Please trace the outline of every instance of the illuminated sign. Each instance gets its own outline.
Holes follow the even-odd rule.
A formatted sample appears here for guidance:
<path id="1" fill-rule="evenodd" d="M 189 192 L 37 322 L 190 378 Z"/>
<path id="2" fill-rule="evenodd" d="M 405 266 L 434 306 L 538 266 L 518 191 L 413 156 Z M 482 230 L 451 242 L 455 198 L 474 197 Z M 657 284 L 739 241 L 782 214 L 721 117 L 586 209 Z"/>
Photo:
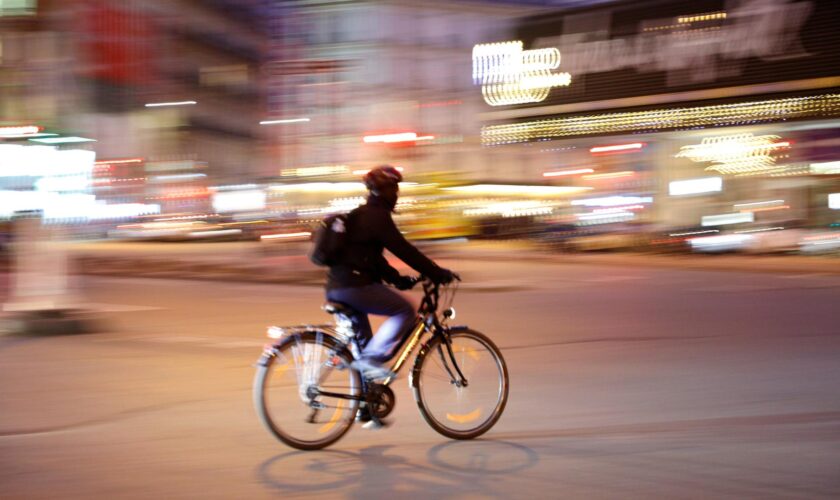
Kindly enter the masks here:
<path id="1" fill-rule="evenodd" d="M 828 205 L 830 209 L 835 209 L 840 210 L 840 193 L 833 193 L 828 195 Z"/>
<path id="2" fill-rule="evenodd" d="M 801 46 L 799 35 L 813 8 L 812 2 L 780 0 L 745 0 L 729 11 L 695 15 L 643 20 L 637 35 L 607 39 L 610 31 L 610 16 L 600 16 L 602 26 L 594 26 L 589 22 L 587 32 L 573 32 L 559 36 L 538 38 L 534 47 L 557 47 L 564 53 L 564 67 L 575 75 L 608 72 L 630 68 L 640 72 L 664 71 L 668 73 L 668 85 L 711 81 L 740 72 L 740 67 L 733 66 L 733 62 L 751 58 L 772 61 L 781 57 L 801 57 L 809 55 Z"/>
<path id="3" fill-rule="evenodd" d="M 561 59 L 560 50 L 553 48 L 523 50 L 523 41 L 511 41 L 499 43 L 481 44 L 474 46 L 472 54 L 474 83 L 480 85 L 485 102 L 494 106 L 541 102 L 547 98 L 552 87 L 567 86 L 571 83 L 571 76 L 568 72 L 556 73 L 551 72 L 559 67 Z"/>

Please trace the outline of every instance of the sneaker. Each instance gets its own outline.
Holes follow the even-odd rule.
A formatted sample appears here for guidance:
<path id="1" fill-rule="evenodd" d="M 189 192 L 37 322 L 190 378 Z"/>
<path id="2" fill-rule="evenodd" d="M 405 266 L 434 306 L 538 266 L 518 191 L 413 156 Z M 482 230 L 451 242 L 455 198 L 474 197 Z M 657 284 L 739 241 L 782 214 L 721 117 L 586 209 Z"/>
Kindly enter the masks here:
<path id="1" fill-rule="evenodd" d="M 388 427 L 389 423 L 384 421 L 380 419 L 373 420 L 373 419 L 361 425 L 364 430 L 379 430 Z"/>
<path id="2" fill-rule="evenodd" d="M 383 366 L 372 361 L 363 358 L 353 361 L 350 366 L 361 373 L 367 380 L 376 380 L 388 378 L 394 378 L 396 374 Z"/>

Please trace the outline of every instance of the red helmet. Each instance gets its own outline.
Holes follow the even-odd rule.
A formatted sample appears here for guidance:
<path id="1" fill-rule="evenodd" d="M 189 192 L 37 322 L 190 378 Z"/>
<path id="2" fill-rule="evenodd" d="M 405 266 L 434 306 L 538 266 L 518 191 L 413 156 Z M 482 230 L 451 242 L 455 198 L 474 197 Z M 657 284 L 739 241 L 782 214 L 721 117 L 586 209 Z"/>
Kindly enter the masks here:
<path id="1" fill-rule="evenodd" d="M 384 165 L 373 168 L 365 174 L 363 180 L 367 188 L 372 191 L 377 191 L 390 186 L 394 186 L 403 180 L 402 174 L 395 167 L 388 165 Z"/>

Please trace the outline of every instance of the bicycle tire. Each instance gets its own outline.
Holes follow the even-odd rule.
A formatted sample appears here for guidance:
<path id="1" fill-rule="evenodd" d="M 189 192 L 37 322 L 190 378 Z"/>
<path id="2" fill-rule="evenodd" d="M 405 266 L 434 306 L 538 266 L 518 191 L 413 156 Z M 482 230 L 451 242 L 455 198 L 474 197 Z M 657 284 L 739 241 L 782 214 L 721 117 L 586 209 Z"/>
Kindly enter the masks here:
<path id="1" fill-rule="evenodd" d="M 274 378 L 281 382 L 292 377 L 285 375 L 290 365 L 288 351 L 296 348 L 306 350 L 309 345 L 311 353 L 321 349 L 328 353 L 332 352 L 341 358 L 347 367 L 341 370 L 327 367 L 331 371 L 328 376 L 338 372 L 339 381 L 345 378 L 347 383 L 346 393 L 350 396 L 359 396 L 362 391 L 362 382 L 358 372 L 348 367 L 353 357 L 335 338 L 323 332 L 309 331 L 287 337 L 274 346 L 274 354 L 265 354 L 258 364 L 253 387 L 253 399 L 256 410 L 263 424 L 274 436 L 287 445 L 300 450 L 315 450 L 324 448 L 338 441 L 353 425 L 360 401 L 353 399 L 334 399 L 336 405 L 330 420 L 325 423 L 300 421 L 296 417 L 288 416 L 299 429 L 313 429 L 319 432 L 324 429 L 322 438 L 310 439 L 294 435 L 290 424 L 281 423 L 293 410 L 314 415 L 319 412 L 313 410 L 303 400 L 303 384 L 298 380 L 291 379 L 292 383 L 297 382 L 297 386 L 286 384 L 284 393 L 274 396 L 284 386 L 280 383 L 273 383 Z M 307 356 L 299 356 L 292 352 L 292 363 L 299 378 L 298 359 Z M 323 377 L 320 365 L 315 378 Z M 333 389 L 333 392 L 346 392 L 342 389 Z M 315 424 L 312 428 L 304 424 Z M 283 394 L 287 397 L 281 400 Z M 272 403 L 273 398 L 278 400 Z M 319 423 L 321 427 L 315 428 Z"/>
<path id="2" fill-rule="evenodd" d="M 440 337 L 434 337 L 424 345 L 417 357 L 412 371 L 410 384 L 420 412 L 426 422 L 437 432 L 452 439 L 465 440 L 476 438 L 491 429 L 501 417 L 507 403 L 509 392 L 509 377 L 506 364 L 498 347 L 485 335 L 477 331 L 464 327 L 460 327 L 450 330 L 450 337 L 456 349 L 467 338 L 483 347 L 494 363 L 498 374 L 498 394 L 492 409 L 483 420 L 474 425 L 470 424 L 463 428 L 455 428 L 453 424 L 447 424 L 446 420 L 458 423 L 469 423 L 472 414 L 480 415 L 484 413 L 479 405 L 471 412 L 455 414 L 444 412 L 444 419 L 438 414 L 437 403 L 431 400 L 439 397 L 434 388 L 428 386 L 437 378 L 433 372 L 435 368 L 433 360 L 442 352 L 446 354 L 446 348 Z M 466 373 L 471 370 L 468 362 L 462 366 L 458 363 L 470 385 L 465 388 L 459 388 L 449 381 L 449 385 L 454 387 L 460 401 L 463 394 L 470 390 L 470 386 L 482 385 L 492 387 L 492 381 L 470 378 L 477 373 Z M 438 380 L 437 383 L 445 388 L 446 384 Z M 479 352 L 473 354 L 480 357 Z M 449 378 L 446 373 L 443 378 Z M 449 397 L 444 393 L 443 398 Z"/>

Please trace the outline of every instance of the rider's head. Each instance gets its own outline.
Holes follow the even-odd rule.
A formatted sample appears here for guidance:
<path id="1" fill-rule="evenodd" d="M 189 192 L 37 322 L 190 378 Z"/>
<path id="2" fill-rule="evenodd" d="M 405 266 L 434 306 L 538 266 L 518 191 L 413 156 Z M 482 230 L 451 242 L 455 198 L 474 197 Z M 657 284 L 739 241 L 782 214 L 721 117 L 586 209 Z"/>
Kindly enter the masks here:
<path id="1" fill-rule="evenodd" d="M 373 168 L 364 177 L 364 182 L 371 196 L 375 197 L 384 202 L 386 206 L 393 210 L 396 206 L 399 190 L 399 184 L 403 179 L 402 175 L 397 168 L 389 165 L 384 165 Z"/>

